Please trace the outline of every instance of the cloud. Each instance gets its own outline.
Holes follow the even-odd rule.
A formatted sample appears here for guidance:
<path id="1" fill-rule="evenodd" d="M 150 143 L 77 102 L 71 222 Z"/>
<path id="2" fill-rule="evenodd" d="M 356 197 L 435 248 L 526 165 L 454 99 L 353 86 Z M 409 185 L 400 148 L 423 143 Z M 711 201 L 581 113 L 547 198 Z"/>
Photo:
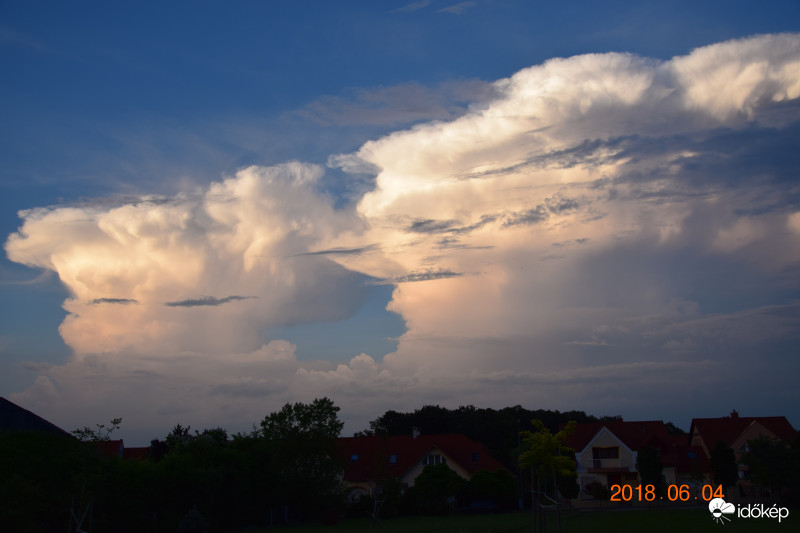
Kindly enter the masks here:
<path id="1" fill-rule="evenodd" d="M 346 270 L 323 255 L 301 256 L 345 230 L 359 231 L 363 223 L 352 210 L 337 210 L 313 188 L 324 171 L 320 166 L 291 163 L 267 168 L 249 167 L 195 195 L 181 194 L 164 201 L 144 201 L 115 204 L 96 203 L 29 210 L 21 213 L 25 223 L 5 242 L 9 259 L 29 265 L 56 271 L 72 296 L 63 303 L 68 315 L 60 327 L 61 335 L 78 356 L 129 350 L 146 353 L 152 350 L 179 351 L 249 350 L 261 344 L 259 329 L 286 324 L 343 318 L 354 312 L 367 295 L 364 277 Z M 196 297 L 197 293 L 231 295 L 224 297 Z M 137 305 L 96 305 L 136 301 Z"/>
<path id="2" fill-rule="evenodd" d="M 233 295 L 222 298 L 218 298 L 206 296 L 200 298 L 190 299 L 172 302 L 166 302 L 164 305 L 172 307 L 188 307 L 211 306 L 216 306 L 235 301 L 248 300 L 246 299 L 257 298 L 253 296 L 240 296 Z"/>
<path id="3" fill-rule="evenodd" d="M 356 248 L 336 248 L 302 253 L 297 255 L 361 255 L 378 249 L 378 245 L 372 244 Z"/>
<path id="4" fill-rule="evenodd" d="M 396 277 L 391 281 L 394 283 L 403 283 L 425 281 L 458 277 L 464 275 L 463 273 L 454 272 L 450 270 L 432 270 L 430 271 L 409 273 L 403 276 Z"/>
<path id="5" fill-rule="evenodd" d="M 138 303 L 137 300 L 128 298 L 96 298 L 91 301 L 90 304 L 100 304 L 104 303 L 125 305 Z"/>
<path id="6" fill-rule="evenodd" d="M 437 119 L 450 119 L 466 114 L 469 104 L 473 105 L 492 97 L 493 87 L 490 83 L 478 80 L 466 80 L 457 82 L 446 82 L 434 87 L 428 87 L 415 83 L 411 83 L 367 89 L 354 89 L 344 96 L 324 96 L 308 104 L 301 110 L 297 112 L 299 116 L 326 126 L 335 125 L 344 126 L 363 125 L 396 126 Z"/>
<path id="7" fill-rule="evenodd" d="M 473 1 L 465 1 L 442 8 L 436 11 L 439 13 L 447 13 L 459 15 L 468 9 L 477 5 L 477 2 Z"/>
<path id="8" fill-rule="evenodd" d="M 50 48 L 38 39 L 24 32 L 6 26 L 0 25 L 0 43 L 7 45 L 13 45 L 20 46 L 40 52 L 49 52 Z"/>
<path id="9" fill-rule="evenodd" d="M 355 153 L 332 155 L 327 162 L 345 175 L 373 173 L 375 181 L 356 202 L 338 208 L 316 189 L 327 168 L 299 163 L 244 169 L 194 194 L 178 194 L 163 202 L 64 206 L 24 211 L 22 228 L 5 242 L 11 260 L 56 272 L 71 293 L 60 332 L 76 356 L 67 364 L 41 369 L 40 379 L 18 398 L 58 413 L 60 397 L 103 419 L 99 406 L 132 405 L 165 423 L 180 415 L 198 421 L 237 420 L 245 427 L 282 402 L 328 395 L 339 403 L 357 430 L 385 409 L 408 409 L 424 403 L 536 406 L 641 416 L 696 416 L 697 404 L 712 412 L 728 412 L 729 390 L 743 391 L 739 399 L 755 411 L 798 404 L 796 347 L 800 341 L 800 159 L 794 144 L 800 127 L 800 35 L 783 34 L 719 43 L 664 62 L 615 52 L 554 59 L 493 83 L 490 98 L 443 119 L 420 123 L 363 144 Z M 291 343 L 262 336 L 271 326 L 341 320 L 355 313 L 371 283 L 394 285 L 388 308 L 407 324 L 393 354 L 358 354 L 345 364 L 325 361 L 325 354 L 297 354 Z M 91 305 L 112 295 L 138 305 Z M 145 387 L 156 392 L 140 402 L 132 401 Z M 163 303 L 224 303 L 228 305 L 168 306 Z M 244 295 L 216 299 L 198 299 L 197 294 Z"/>
<path id="10" fill-rule="evenodd" d="M 417 11 L 423 8 L 428 6 L 431 2 L 431 0 L 418 0 L 420 1 L 413 2 L 392 10 L 391 13 L 395 13 L 412 12 Z"/>

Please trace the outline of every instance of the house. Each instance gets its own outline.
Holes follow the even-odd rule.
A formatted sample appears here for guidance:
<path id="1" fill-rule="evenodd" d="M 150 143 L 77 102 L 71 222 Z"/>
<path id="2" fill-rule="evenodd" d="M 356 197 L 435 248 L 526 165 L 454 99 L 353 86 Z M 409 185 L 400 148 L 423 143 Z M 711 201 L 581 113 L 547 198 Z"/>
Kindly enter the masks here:
<path id="1" fill-rule="evenodd" d="M 149 459 L 150 451 L 149 447 L 125 447 L 122 439 L 117 440 L 109 440 L 96 442 L 95 445 L 100 454 L 109 458 L 121 458 L 135 460 L 145 460 Z"/>
<path id="2" fill-rule="evenodd" d="M 710 471 L 707 459 L 699 447 L 690 445 L 687 436 L 670 435 L 663 421 L 623 421 L 619 419 L 611 422 L 578 423 L 573 433 L 566 439 L 565 445 L 575 450 L 576 468 L 580 489 L 579 500 L 593 500 L 598 493 L 592 488 L 597 485 L 608 488 L 612 485 L 639 484 L 640 480 L 636 465 L 639 451 L 646 447 L 655 448 L 659 452 L 663 467 L 663 474 L 667 484 L 701 485 L 707 479 Z"/>
<path id="3" fill-rule="evenodd" d="M 36 431 L 66 437 L 74 440 L 74 436 L 35 414 L 23 408 L 4 398 L 0 397 L 0 430 L 13 431 Z M 149 447 L 140 447 L 126 448 L 122 440 L 97 441 L 96 447 L 101 455 L 108 457 L 122 457 L 127 459 L 142 460 L 149 458 Z"/>
<path id="4" fill-rule="evenodd" d="M 717 418 L 694 418 L 691 423 L 689 439 L 690 444 L 701 449 L 706 457 L 710 459 L 711 453 L 719 442 L 734 450 L 740 480 L 747 480 L 747 466 L 742 464 L 742 457 L 748 448 L 748 442 L 762 437 L 789 443 L 799 435 L 784 416 L 754 417 L 741 417 L 735 409 L 729 416 Z M 746 481 L 739 484 L 740 493 L 743 494 L 748 491 L 749 485 Z"/>
<path id="5" fill-rule="evenodd" d="M 17 431 L 37 431 L 55 435 L 72 437 L 69 433 L 65 431 L 46 420 L 4 398 L 0 397 L 0 430 Z"/>
<path id="6" fill-rule="evenodd" d="M 494 471 L 507 469 L 494 458 L 483 444 L 476 442 L 461 434 L 416 435 L 355 437 L 338 439 L 339 451 L 345 462 L 343 480 L 349 491 L 348 497 L 356 499 L 362 495 L 373 494 L 375 489 L 385 480 L 393 479 L 408 487 L 413 486 L 415 480 L 427 465 L 445 464 L 463 478 L 469 480 L 474 473 L 480 470 Z"/>

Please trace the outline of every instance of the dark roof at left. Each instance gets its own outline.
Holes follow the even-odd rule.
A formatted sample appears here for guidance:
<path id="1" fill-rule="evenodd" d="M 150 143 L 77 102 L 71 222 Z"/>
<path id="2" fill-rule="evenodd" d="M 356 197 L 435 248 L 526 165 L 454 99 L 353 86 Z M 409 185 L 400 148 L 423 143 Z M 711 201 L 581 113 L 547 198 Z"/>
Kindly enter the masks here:
<path id="1" fill-rule="evenodd" d="M 72 435 L 46 420 L 4 398 L 0 397 L 0 430 L 21 431 L 37 431 L 68 436 Z"/>

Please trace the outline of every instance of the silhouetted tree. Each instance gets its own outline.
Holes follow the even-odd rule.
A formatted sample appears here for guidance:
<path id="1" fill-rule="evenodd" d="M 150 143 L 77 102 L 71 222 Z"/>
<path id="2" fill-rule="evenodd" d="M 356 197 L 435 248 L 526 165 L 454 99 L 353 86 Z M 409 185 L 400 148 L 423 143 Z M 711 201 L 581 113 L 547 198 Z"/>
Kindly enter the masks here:
<path id="1" fill-rule="evenodd" d="M 337 457 L 336 441 L 344 425 L 338 418 L 339 407 L 326 397 L 307 403 L 286 404 L 280 411 L 268 415 L 261 423 L 262 436 L 267 442 L 271 460 L 271 470 L 276 477 L 274 481 L 282 489 L 276 494 L 281 504 L 292 503 L 314 513 L 319 513 L 327 506 L 338 504 L 342 497 L 341 474 L 343 467 Z"/>
<path id="2" fill-rule="evenodd" d="M 738 470 L 734 451 L 720 440 L 710 452 L 709 464 L 712 470 L 714 483 L 721 485 L 725 488 L 735 485 L 738 479 Z"/>
<path id="3" fill-rule="evenodd" d="M 742 462 L 748 466 L 748 473 L 753 483 L 762 489 L 766 489 L 777 501 L 782 501 L 784 489 L 797 488 L 799 484 L 800 472 L 800 450 L 782 441 L 764 437 L 760 437 L 747 442 L 747 450 L 742 458 Z"/>
<path id="4" fill-rule="evenodd" d="M 102 424 L 96 424 L 96 429 L 89 428 L 87 425 L 82 428 L 76 429 L 71 432 L 78 440 L 85 442 L 100 442 L 109 441 L 112 433 L 119 428 L 123 418 L 114 418 L 109 422 L 109 426 Z"/>
<path id="5" fill-rule="evenodd" d="M 562 477 L 576 477 L 576 466 L 574 460 L 574 451 L 563 444 L 567 437 L 575 430 L 576 422 L 571 420 L 561 431 L 554 434 L 539 420 L 534 419 L 531 423 L 535 431 L 523 431 L 521 435 L 523 443 L 523 451 L 520 457 L 520 465 L 524 468 L 530 468 L 532 475 L 532 509 L 535 517 L 537 510 L 537 489 L 549 478 L 553 480 L 554 499 L 556 503 L 559 532 L 560 530 L 560 511 L 559 498 L 557 492 L 557 478 Z"/>
<path id="6" fill-rule="evenodd" d="M 421 474 L 415 479 L 413 487 L 408 490 L 409 496 L 415 500 L 417 510 L 424 513 L 437 514 L 443 514 L 457 507 L 457 495 L 464 490 L 467 481 L 445 464 L 425 466 Z"/>
<path id="7" fill-rule="evenodd" d="M 672 435 L 688 435 L 688 433 L 671 422 L 666 422 L 665 425 L 667 432 Z"/>
<path id="8" fill-rule="evenodd" d="M 660 452 L 657 448 L 649 446 L 644 446 L 637 451 L 636 466 L 642 485 L 653 485 L 656 490 L 656 494 L 663 495 L 665 488 L 665 480 L 663 474 L 663 463 L 661 457 Z"/>

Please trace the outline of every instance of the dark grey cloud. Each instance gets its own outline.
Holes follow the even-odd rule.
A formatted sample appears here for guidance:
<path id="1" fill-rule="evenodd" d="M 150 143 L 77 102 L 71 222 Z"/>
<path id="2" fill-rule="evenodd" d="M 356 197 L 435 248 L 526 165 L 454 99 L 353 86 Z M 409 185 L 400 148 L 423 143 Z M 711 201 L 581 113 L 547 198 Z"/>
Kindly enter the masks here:
<path id="1" fill-rule="evenodd" d="M 578 167 L 585 167 L 592 168 L 617 161 L 623 158 L 622 149 L 638 138 L 637 134 L 606 139 L 589 139 L 583 140 L 577 145 L 561 149 L 548 151 L 544 153 L 532 153 L 526 158 L 511 165 L 484 171 L 465 174 L 458 177 L 458 179 L 476 179 L 485 178 L 517 172 L 526 168 L 541 169 L 568 169 Z"/>
<path id="2" fill-rule="evenodd" d="M 210 306 L 217 306 L 234 301 L 238 301 L 257 298 L 253 296 L 242 296 L 232 295 L 222 298 L 208 297 L 208 296 L 195 299 L 188 299 L 180 301 L 166 302 L 164 305 L 172 307 L 187 307 Z"/>
<path id="3" fill-rule="evenodd" d="M 452 220 L 417 219 L 408 227 L 406 231 L 416 233 L 441 233 L 448 232 L 458 221 Z"/>
<path id="4" fill-rule="evenodd" d="M 449 269 L 440 269 L 438 270 L 429 270 L 418 272 L 413 272 L 402 276 L 398 276 L 390 279 L 379 280 L 368 283 L 374 285 L 389 285 L 399 283 L 419 282 L 457 277 L 461 277 L 465 273 L 455 272 Z"/>
<path id="5" fill-rule="evenodd" d="M 360 255 L 364 253 L 377 250 L 380 247 L 376 244 L 372 244 L 361 247 L 353 248 L 333 248 L 325 250 L 296 254 L 297 256 L 318 255 L 333 255 L 337 256 L 350 255 Z"/>
<path id="6" fill-rule="evenodd" d="M 485 215 L 481 216 L 480 220 L 472 224 L 464 226 L 458 226 L 458 221 L 453 220 L 417 219 L 405 230 L 414 233 L 420 233 L 435 234 L 439 233 L 466 234 L 482 227 L 496 220 L 498 215 Z"/>
<path id="7" fill-rule="evenodd" d="M 556 214 L 577 209 L 580 207 L 578 200 L 572 198 L 560 196 L 550 198 L 546 198 L 545 202 L 549 211 Z"/>
<path id="8" fill-rule="evenodd" d="M 117 298 L 98 298 L 100 299 L 95 299 L 90 302 L 92 304 L 99 304 L 103 303 L 116 304 L 126 305 L 131 304 L 136 304 L 139 302 L 135 299 Z"/>
<path id="9" fill-rule="evenodd" d="M 462 244 L 459 238 L 453 237 L 444 237 L 437 242 L 437 247 L 441 249 L 445 248 L 450 249 L 473 250 L 484 250 L 491 249 L 494 247 L 490 245 L 476 245 Z"/>
<path id="10" fill-rule="evenodd" d="M 546 209 L 544 205 L 539 205 L 535 208 L 524 211 L 515 213 L 508 215 L 502 227 L 509 227 L 519 225 L 530 225 L 537 224 L 546 220 L 549 216 L 548 210 Z"/>

